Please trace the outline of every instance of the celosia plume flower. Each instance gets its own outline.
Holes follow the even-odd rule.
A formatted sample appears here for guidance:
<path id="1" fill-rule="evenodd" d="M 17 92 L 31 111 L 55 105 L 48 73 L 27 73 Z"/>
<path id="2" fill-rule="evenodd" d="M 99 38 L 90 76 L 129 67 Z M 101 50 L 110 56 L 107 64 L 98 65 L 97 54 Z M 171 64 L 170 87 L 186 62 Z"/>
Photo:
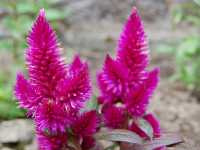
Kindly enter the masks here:
<path id="1" fill-rule="evenodd" d="M 27 80 L 22 73 L 18 73 L 15 86 L 15 94 L 18 100 L 20 107 L 27 110 L 29 116 L 33 118 L 36 128 L 36 132 L 39 146 L 39 150 L 93 150 L 101 149 L 96 139 L 95 133 L 100 130 L 100 126 L 115 129 L 127 129 L 137 134 L 142 138 L 149 141 L 153 138 L 159 138 L 161 134 L 160 124 L 153 114 L 147 112 L 148 105 L 151 97 L 156 88 L 159 81 L 159 69 L 147 70 L 149 62 L 149 54 L 148 45 L 144 30 L 143 25 L 136 8 L 133 8 L 132 12 L 127 21 L 124 27 L 119 40 L 117 50 L 117 57 L 113 58 L 107 55 L 102 69 L 97 76 L 98 84 L 101 95 L 97 98 L 100 106 L 97 110 L 84 111 L 84 105 L 91 95 L 91 88 L 88 64 L 80 59 L 79 55 L 75 56 L 71 64 L 66 64 L 61 57 L 61 50 L 57 41 L 57 36 L 49 24 L 46 18 L 44 9 L 41 9 L 37 18 L 27 38 L 28 47 L 26 51 L 26 60 L 28 71 Z M 151 135 L 138 123 L 140 119 L 147 123 L 152 129 Z M 161 147 L 154 150 L 162 150 L 166 147 Z M 125 144 L 119 142 L 117 144 Z"/>
<path id="2" fill-rule="evenodd" d="M 87 112 L 83 114 L 79 112 L 84 105 L 84 104 L 90 97 L 91 93 L 91 89 L 88 66 L 87 63 L 81 61 L 79 55 L 76 56 L 71 64 L 66 65 L 61 57 L 59 45 L 57 41 L 56 35 L 46 19 L 44 8 L 39 13 L 39 14 L 27 38 L 28 46 L 26 53 L 26 59 L 29 79 L 26 79 L 20 72 L 17 76 L 17 79 L 15 87 L 15 94 L 19 102 L 20 107 L 28 110 L 29 115 L 34 119 L 37 131 L 37 135 L 39 143 L 39 150 L 61 150 L 61 148 L 65 148 L 68 142 L 66 137 L 76 135 L 82 138 L 83 143 L 79 143 L 85 147 L 85 139 L 87 138 L 92 139 L 92 136 L 96 131 L 98 124 L 98 117 L 95 111 Z M 74 133 L 68 132 L 69 128 L 73 128 Z"/>
<path id="3" fill-rule="evenodd" d="M 99 123 L 96 111 L 88 111 L 90 112 L 86 112 L 82 114 L 76 119 L 72 125 L 72 127 L 74 134 L 79 135 L 83 137 L 85 136 L 89 136 L 93 135 L 96 131 L 98 126 L 98 121 Z"/>
<path id="4" fill-rule="evenodd" d="M 49 135 L 46 133 L 39 131 L 37 131 L 37 138 L 39 146 L 39 149 L 42 150 L 60 150 L 64 149 L 67 145 L 67 134 L 65 133 L 61 133 L 54 135 Z"/>
<path id="5" fill-rule="evenodd" d="M 107 107 L 103 106 L 105 107 L 103 111 L 102 110 L 104 118 L 104 122 L 106 126 L 111 128 L 116 129 L 124 128 L 124 127 L 126 124 L 126 115 L 124 109 L 120 107 L 117 107 L 113 105 L 108 105 Z"/>
<path id="6" fill-rule="evenodd" d="M 159 79 L 159 69 L 153 69 L 151 72 L 146 69 L 149 62 L 149 54 L 148 45 L 143 26 L 141 19 L 135 7 L 134 9 L 133 7 L 132 12 L 124 26 L 123 30 L 119 39 L 117 50 L 117 55 L 116 60 L 107 55 L 102 71 L 98 73 L 97 77 L 98 83 L 100 90 L 101 95 L 98 99 L 99 103 L 103 105 L 101 110 L 107 127 L 120 129 L 123 128 L 131 130 L 135 132 L 143 138 L 147 138 L 147 136 L 134 121 L 141 117 L 145 119 L 149 122 L 152 127 L 154 133 L 154 137 L 159 137 L 161 133 L 160 132 L 160 127 L 158 122 L 153 115 L 145 115 L 148 107 L 149 101 L 153 93 L 157 86 Z M 133 120 L 132 124 L 128 123 Z"/>

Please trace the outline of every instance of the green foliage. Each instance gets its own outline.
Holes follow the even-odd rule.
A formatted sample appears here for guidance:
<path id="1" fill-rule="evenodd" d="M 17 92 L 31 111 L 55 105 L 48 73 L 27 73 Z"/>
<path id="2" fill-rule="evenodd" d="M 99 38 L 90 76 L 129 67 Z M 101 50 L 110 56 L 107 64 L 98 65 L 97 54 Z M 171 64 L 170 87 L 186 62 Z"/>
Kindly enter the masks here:
<path id="1" fill-rule="evenodd" d="M 11 68 L 13 69 L 9 69 L 9 71 L 8 71 L 2 70 L 4 71 L 0 72 L 0 119 L 9 119 L 25 117 L 25 111 L 18 108 L 17 101 L 13 99 L 12 93 L 13 89 L 13 84 L 14 84 L 16 68 Z M 13 71 L 10 72 L 10 70 L 11 70 Z"/>
<path id="2" fill-rule="evenodd" d="M 195 0 L 195 2 L 191 1 L 177 3 L 173 8 L 172 11 L 172 20 L 175 25 L 177 25 L 179 23 L 184 21 L 190 23 L 194 25 L 200 25 L 200 12 L 199 14 L 200 5 L 196 5 L 199 4 L 200 4 L 200 1 L 199 0 Z"/>
<path id="3" fill-rule="evenodd" d="M 194 89 L 200 89 L 200 79 L 199 81 L 200 73 L 200 35 L 191 34 L 186 37 L 182 39 L 179 39 L 178 41 L 175 45 L 171 46 L 162 46 L 161 48 L 166 50 L 168 52 L 175 54 L 176 61 L 177 67 L 177 71 L 176 76 L 190 87 Z M 193 1 L 180 3 L 177 4 L 173 11 L 173 21 L 176 25 L 175 27 L 179 25 L 176 24 L 181 23 L 185 23 L 189 26 L 193 26 L 194 27 L 199 28 L 200 24 L 200 14 L 199 9 L 200 11 L 200 6 L 196 4 L 196 3 L 200 4 L 200 0 L 196 0 L 195 3 Z"/>
<path id="4" fill-rule="evenodd" d="M 196 36 L 191 36 L 193 37 L 188 37 L 181 42 L 179 46 L 178 44 L 176 56 L 176 61 L 178 66 L 179 76 L 181 80 L 182 80 L 189 85 L 196 87 L 200 87 L 200 79 L 199 81 L 200 73 L 199 69 L 200 67 L 200 37 Z"/>
<path id="5" fill-rule="evenodd" d="M 0 119 L 9 119 L 20 118 L 25 117 L 25 110 L 19 109 L 18 107 L 18 103 L 17 105 L 16 101 L 6 100 L 2 100 L 4 101 L 0 101 Z"/>

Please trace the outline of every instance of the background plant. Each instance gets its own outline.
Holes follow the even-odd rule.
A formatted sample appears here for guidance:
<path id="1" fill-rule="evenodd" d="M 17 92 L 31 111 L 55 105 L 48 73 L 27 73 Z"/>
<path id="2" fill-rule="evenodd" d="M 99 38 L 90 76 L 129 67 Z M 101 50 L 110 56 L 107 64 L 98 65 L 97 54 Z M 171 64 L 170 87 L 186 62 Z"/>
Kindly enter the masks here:
<path id="1" fill-rule="evenodd" d="M 189 33 L 188 35 L 181 39 L 176 39 L 175 43 L 164 44 L 163 48 L 161 45 L 160 49 L 163 49 L 165 52 L 175 54 L 175 58 L 176 64 L 177 65 L 176 72 L 173 79 L 178 79 L 184 82 L 188 88 L 192 88 L 197 97 L 199 95 L 200 85 L 200 81 L 199 79 L 200 73 L 199 69 L 200 65 L 200 38 L 199 33 L 195 32 L 196 33 Z M 199 7 L 200 9 L 199 1 L 193 2 L 195 1 L 185 1 L 187 2 L 183 2 L 175 3 L 177 4 L 172 7 L 171 17 L 172 15 L 172 25 L 175 30 L 177 27 L 182 25 L 187 26 L 193 26 L 198 29 L 200 25 L 200 18 Z"/>

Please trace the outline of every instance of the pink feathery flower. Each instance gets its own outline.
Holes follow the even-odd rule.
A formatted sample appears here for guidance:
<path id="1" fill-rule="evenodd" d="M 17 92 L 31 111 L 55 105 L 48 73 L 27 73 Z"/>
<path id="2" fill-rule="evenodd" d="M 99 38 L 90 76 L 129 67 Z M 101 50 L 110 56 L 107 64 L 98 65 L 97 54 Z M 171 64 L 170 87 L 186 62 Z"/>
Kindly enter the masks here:
<path id="1" fill-rule="evenodd" d="M 39 147 L 38 146 L 39 150 L 61 150 L 65 148 L 66 148 L 67 144 L 67 134 L 65 133 L 61 133 L 54 135 L 49 135 L 46 133 L 39 131 L 37 133 L 37 139 Z"/>
<path id="2" fill-rule="evenodd" d="M 146 79 L 138 86 L 130 91 L 124 99 L 125 104 L 128 111 L 132 116 L 143 116 L 146 111 L 147 107 L 149 103 L 149 100 L 153 93 L 153 92 L 157 86 L 159 80 L 158 77 L 159 70 L 157 69 L 152 70 L 154 71 L 149 72 L 147 79 Z"/>
<path id="3" fill-rule="evenodd" d="M 147 78 L 148 74 L 146 70 L 145 69 L 147 66 L 149 62 L 149 56 L 148 45 L 143 26 L 141 19 L 135 7 L 134 9 L 133 7 L 132 12 L 127 21 L 120 36 L 117 49 L 117 59 L 113 61 L 110 57 L 106 57 L 105 63 L 102 71 L 98 75 L 98 81 L 99 87 L 103 96 L 110 97 L 107 93 L 109 93 L 113 94 L 112 97 L 115 96 L 122 96 L 132 88 L 136 87 L 139 83 L 140 84 Z"/>
<path id="4" fill-rule="evenodd" d="M 154 137 L 159 137 L 161 133 L 160 132 L 160 126 L 158 122 L 153 115 L 145 115 L 147 110 L 150 99 L 158 84 L 159 80 L 159 69 L 156 68 L 151 71 L 146 70 L 149 63 L 149 52 L 148 45 L 144 30 L 143 24 L 136 8 L 134 7 L 132 10 L 131 14 L 125 24 L 118 43 L 117 50 L 117 55 L 116 59 L 113 59 L 109 56 L 106 57 L 105 62 L 103 68 L 97 76 L 98 84 L 100 91 L 101 95 L 98 99 L 99 104 L 103 105 L 101 111 L 103 115 L 105 126 L 112 128 L 120 128 L 128 129 L 133 131 L 143 138 L 147 138 L 148 137 L 144 131 L 136 124 L 135 120 L 142 117 L 148 121 L 152 127 L 154 132 Z M 131 122 L 131 126 L 129 125 Z"/>
<path id="5" fill-rule="evenodd" d="M 124 27 L 120 37 L 119 39 L 117 51 L 117 60 L 121 62 L 129 71 L 129 82 L 131 86 L 135 86 L 141 82 L 146 78 L 146 73 L 145 69 L 149 63 L 149 55 L 148 44 L 144 30 L 143 24 L 135 6 L 132 10 L 131 14 L 128 19 Z"/>
<path id="6" fill-rule="evenodd" d="M 61 132 L 65 132 L 66 128 L 68 127 L 72 120 L 73 115 L 69 113 L 71 112 L 67 110 L 66 109 L 61 103 L 53 102 L 46 100 L 39 106 L 38 107 L 36 112 L 35 113 L 35 119 L 37 128 L 43 131 L 48 130 L 49 132 L 56 133 L 57 131 Z M 69 119 L 71 120 L 68 120 Z"/>
<path id="7" fill-rule="evenodd" d="M 126 127 L 127 120 L 128 120 L 125 113 L 124 109 L 120 107 L 117 107 L 113 105 L 109 105 L 107 106 L 103 106 L 106 108 L 103 108 L 103 117 L 105 125 L 110 128 L 117 129 L 124 128 L 125 125 Z"/>
<path id="8" fill-rule="evenodd" d="M 101 91 L 103 95 L 109 97 L 109 95 L 113 95 L 110 97 L 115 98 L 113 97 L 118 97 L 122 96 L 125 91 L 125 88 L 127 84 L 128 72 L 128 71 L 121 63 L 117 61 L 112 59 L 109 55 L 107 55 L 104 65 L 103 70 L 102 72 L 98 74 L 97 79 L 98 77 L 98 81 L 99 87 L 102 91 Z"/>
<path id="9" fill-rule="evenodd" d="M 83 139 L 81 146 L 81 149 L 84 150 L 91 150 L 91 147 L 92 149 L 95 145 L 96 144 L 95 139 L 91 136 L 84 136 Z"/>
<path id="10" fill-rule="evenodd" d="M 26 54 L 26 58 L 28 67 L 30 82 L 38 88 L 40 93 L 43 97 L 49 98 L 53 98 L 53 94 L 56 86 L 59 80 L 63 79 L 66 75 L 66 68 L 64 63 L 60 55 L 60 49 L 57 42 L 57 38 L 55 33 L 51 27 L 46 19 L 44 9 L 41 9 L 39 15 L 36 20 L 33 26 L 31 31 L 28 36 L 27 40 L 28 44 L 28 48 Z"/>
<path id="11" fill-rule="evenodd" d="M 27 81 L 23 75 L 24 74 L 19 73 L 17 76 L 15 90 L 15 94 L 17 98 L 17 99 L 21 100 L 19 102 L 20 107 L 26 109 L 28 109 L 30 111 L 34 111 L 38 105 L 40 101 L 40 98 L 42 98 L 38 95 L 37 94 L 36 88 L 32 85 L 31 84 L 29 81 Z"/>
<path id="12" fill-rule="evenodd" d="M 146 68 L 149 63 L 148 46 L 144 30 L 143 25 L 136 8 L 132 8 L 132 12 L 127 21 L 122 32 L 118 43 L 117 54 L 117 59 L 113 59 L 109 56 L 106 57 L 104 65 L 102 71 L 98 74 L 97 79 L 101 94 L 100 98 L 100 103 L 106 104 L 111 103 L 115 104 L 121 102 L 129 113 L 133 116 L 143 116 L 146 110 L 149 103 L 149 100 L 153 93 L 157 85 L 159 72 L 158 69 L 153 69 L 155 70 L 149 72 Z"/>
<path id="13" fill-rule="evenodd" d="M 88 72 L 89 72 L 87 63 L 82 63 L 79 57 L 80 56 L 76 56 L 73 61 L 69 68 L 68 76 L 65 78 L 59 81 L 56 87 L 56 93 L 55 91 L 56 98 L 59 102 L 59 100 L 63 102 L 66 106 L 69 106 L 73 108 L 74 109 L 78 110 L 83 107 L 84 102 L 90 97 L 91 93 L 91 89 L 89 77 Z"/>
<path id="14" fill-rule="evenodd" d="M 28 70 L 29 80 L 26 80 L 22 74 L 17 74 L 17 81 L 15 87 L 15 94 L 20 103 L 20 107 L 27 109 L 32 115 L 36 123 L 38 130 L 44 131 L 47 130 L 54 133 L 59 132 L 64 132 L 69 125 L 70 125 L 76 114 L 87 100 L 89 99 L 91 92 L 91 87 L 90 83 L 88 67 L 87 63 L 83 63 L 78 56 L 75 57 L 71 65 L 66 65 L 61 57 L 60 50 L 55 32 L 53 30 L 46 19 L 44 9 L 41 9 L 29 35 L 27 40 L 28 44 L 28 48 L 26 54 L 26 59 Z"/>
<path id="15" fill-rule="evenodd" d="M 79 136 L 82 137 L 91 136 L 95 133 L 96 133 L 98 126 L 99 121 L 96 111 L 92 110 L 92 111 L 82 113 L 81 115 L 77 117 L 77 119 L 73 122 L 72 127 L 73 132 L 74 134 Z"/>
<path id="16" fill-rule="evenodd" d="M 95 140 L 93 136 L 97 131 L 99 127 L 99 125 L 98 127 L 100 121 L 98 117 L 97 112 L 93 110 L 90 111 L 82 113 L 77 116 L 75 121 L 72 123 L 71 127 L 72 131 L 76 138 L 77 138 L 81 141 L 82 141 L 80 146 L 82 150 L 88 150 L 95 146 L 96 141 Z"/>

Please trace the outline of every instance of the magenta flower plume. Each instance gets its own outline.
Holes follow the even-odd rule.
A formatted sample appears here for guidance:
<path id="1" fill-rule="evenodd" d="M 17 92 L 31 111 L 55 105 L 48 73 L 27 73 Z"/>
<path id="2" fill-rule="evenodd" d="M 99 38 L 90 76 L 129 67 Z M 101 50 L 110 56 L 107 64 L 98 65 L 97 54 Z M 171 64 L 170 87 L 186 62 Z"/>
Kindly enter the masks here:
<path id="1" fill-rule="evenodd" d="M 57 131 L 61 132 L 65 132 L 66 128 L 67 127 L 68 127 L 71 121 L 73 116 L 72 116 L 71 112 L 68 111 L 61 103 L 53 102 L 46 100 L 40 106 L 39 105 L 35 114 L 35 118 L 36 124 L 38 128 L 39 129 L 44 131 L 47 130 L 53 133 L 56 133 Z"/>
<path id="2" fill-rule="evenodd" d="M 130 114 L 132 114 L 134 116 L 142 116 L 146 111 L 147 107 L 149 103 L 149 99 L 152 95 L 157 85 L 159 80 L 158 77 L 159 70 L 158 69 L 154 69 L 156 70 L 151 71 L 148 75 L 147 79 L 143 80 L 145 81 L 143 82 L 129 93 L 128 94 L 127 98 L 125 98 L 125 101 L 126 107 Z"/>
<path id="3" fill-rule="evenodd" d="M 85 136 L 83 139 L 83 141 L 81 145 L 82 150 L 92 150 L 90 149 L 94 147 L 96 143 L 94 138 L 91 136 Z"/>
<path id="4" fill-rule="evenodd" d="M 67 143 L 67 135 L 66 133 L 62 133 L 55 135 L 49 135 L 43 132 L 39 132 L 41 131 L 37 132 L 37 138 L 39 146 L 39 150 L 61 150 L 65 148 Z"/>
<path id="5" fill-rule="evenodd" d="M 97 131 L 99 127 L 99 123 L 100 121 L 96 111 L 92 110 L 91 111 L 85 112 L 76 117 L 76 120 L 73 122 L 72 127 L 73 134 L 82 141 L 81 144 L 81 149 L 84 150 L 88 150 L 95 146 L 96 141 L 95 140 L 93 136 Z"/>
<path id="6" fill-rule="evenodd" d="M 17 75 L 17 81 L 15 87 L 15 94 L 21 107 L 28 110 L 29 113 L 34 119 L 37 131 L 37 135 L 39 142 L 39 150 L 60 150 L 63 146 L 67 145 L 67 140 L 68 130 L 76 119 L 79 113 L 79 111 L 90 97 L 91 93 L 91 88 L 89 76 L 89 71 L 87 63 L 81 61 L 79 56 L 74 57 L 72 64 L 66 65 L 61 57 L 56 35 L 46 19 L 44 9 L 41 9 L 38 16 L 27 39 L 28 47 L 26 54 L 26 59 L 29 79 L 26 80 L 24 76 L 21 73 Z M 86 122 L 82 122 L 84 127 L 88 127 L 86 131 L 81 130 L 84 136 L 92 135 L 96 130 L 97 124 L 96 119 L 98 118 L 94 112 L 89 112 L 78 118 L 81 120 L 85 120 L 90 119 Z M 92 124 L 85 124 L 89 122 Z"/>
<path id="7" fill-rule="evenodd" d="M 124 128 L 124 127 L 126 124 L 127 118 L 126 120 L 126 115 L 124 109 L 120 107 L 112 106 L 108 105 L 110 106 L 105 106 L 107 107 L 103 109 L 103 114 L 104 122 L 107 127 L 116 129 L 123 128 Z"/>
<path id="8" fill-rule="evenodd" d="M 34 111 L 38 104 L 40 99 L 40 97 L 41 96 L 37 95 L 37 92 L 33 85 L 31 85 L 29 81 L 27 81 L 23 75 L 24 74 L 19 73 L 17 76 L 17 80 L 15 88 L 15 94 L 17 98 L 17 99 L 21 100 L 19 102 L 21 108 L 28 109 L 30 110 L 28 111 Z"/>
<path id="9" fill-rule="evenodd" d="M 126 69 L 126 68 L 123 67 L 122 64 L 114 60 L 108 55 L 107 55 L 104 66 L 103 70 L 98 76 L 98 82 L 99 86 L 102 91 L 102 94 L 107 95 L 105 96 L 114 95 L 111 97 L 118 97 L 122 95 L 125 90 L 126 89 L 124 89 L 127 84 L 128 73 Z"/>
<path id="10" fill-rule="evenodd" d="M 149 62 L 149 55 L 148 44 L 141 19 L 138 13 L 136 8 L 133 8 L 131 14 L 126 22 L 118 42 L 117 51 L 117 55 L 116 59 L 112 59 L 108 54 L 105 60 L 103 68 L 97 76 L 98 84 L 100 91 L 100 95 L 98 99 L 99 104 L 103 105 L 101 111 L 103 115 L 105 125 L 110 128 L 128 129 L 136 133 L 143 138 L 148 138 L 145 132 L 137 125 L 136 120 L 140 118 L 146 119 L 150 124 L 154 131 L 154 137 L 158 137 L 161 135 L 160 130 L 160 126 L 157 120 L 151 115 L 145 115 L 147 110 L 150 99 L 158 84 L 159 80 L 159 69 L 153 69 L 151 72 L 146 69 Z"/>
<path id="11" fill-rule="evenodd" d="M 41 9 L 39 14 L 32 28 L 32 31 L 29 33 L 27 41 L 28 43 L 28 48 L 26 58 L 28 66 L 30 81 L 33 85 L 37 86 L 41 96 L 49 98 L 53 98 L 53 92 L 59 80 L 60 80 L 65 77 L 66 71 L 65 65 L 60 56 L 60 49 L 59 49 L 55 33 L 51 27 L 50 26 L 45 17 L 45 13 L 43 9 Z"/>
<path id="12" fill-rule="evenodd" d="M 112 103 L 114 104 L 120 102 L 126 107 L 129 113 L 133 116 L 143 116 L 146 110 L 149 103 L 149 100 L 153 93 L 158 83 L 158 77 L 159 73 L 158 69 L 152 70 L 154 71 L 149 72 L 146 68 L 149 63 L 148 46 L 144 30 L 143 25 L 136 8 L 133 8 L 132 12 L 125 25 L 120 37 L 117 50 L 117 59 L 115 60 L 108 56 L 106 57 L 104 65 L 102 71 L 98 74 L 97 79 L 101 94 L 100 99 L 101 103 Z"/>
<path id="13" fill-rule="evenodd" d="M 143 26 L 143 24 L 135 6 L 132 10 L 132 12 L 125 25 L 122 33 L 121 34 L 118 44 L 118 48 L 117 59 L 126 66 L 129 71 L 130 81 L 128 81 L 134 84 L 134 85 L 141 82 L 141 80 L 145 79 L 145 69 L 147 66 L 149 62 L 148 56 L 149 51 L 148 50 L 148 45 L 146 37 Z"/>
<path id="14" fill-rule="evenodd" d="M 52 132 L 61 131 L 63 132 L 67 126 L 66 125 L 70 123 L 70 117 L 73 113 L 72 114 L 71 107 L 74 111 L 78 111 L 82 105 L 90 96 L 90 82 L 88 72 L 88 67 L 86 63 L 82 63 L 79 57 L 76 57 L 72 65 L 71 69 L 66 66 L 61 58 L 60 54 L 60 50 L 57 42 L 55 33 L 50 26 L 45 17 L 45 13 L 42 8 L 36 20 L 28 37 L 28 44 L 29 46 L 27 52 L 27 61 L 29 73 L 29 81 L 25 80 L 22 75 L 18 75 L 15 91 L 16 95 L 19 100 L 21 107 L 33 112 L 36 123 L 41 130 L 51 130 Z"/>
<path id="15" fill-rule="evenodd" d="M 78 117 L 77 116 L 77 120 L 72 124 L 72 127 L 73 133 L 79 136 L 83 137 L 92 136 L 97 130 L 99 121 L 96 111 L 88 111 L 90 112 L 85 112 Z"/>
<path id="16" fill-rule="evenodd" d="M 79 56 L 75 56 L 74 60 L 69 69 L 69 73 L 67 77 L 62 80 L 59 81 L 57 86 L 56 89 L 56 99 L 57 99 L 63 102 L 63 104 L 74 109 L 79 109 L 84 106 L 83 105 L 86 100 L 89 99 L 91 92 L 90 93 L 91 89 L 90 82 L 88 72 L 89 72 L 87 63 L 81 63 Z"/>

